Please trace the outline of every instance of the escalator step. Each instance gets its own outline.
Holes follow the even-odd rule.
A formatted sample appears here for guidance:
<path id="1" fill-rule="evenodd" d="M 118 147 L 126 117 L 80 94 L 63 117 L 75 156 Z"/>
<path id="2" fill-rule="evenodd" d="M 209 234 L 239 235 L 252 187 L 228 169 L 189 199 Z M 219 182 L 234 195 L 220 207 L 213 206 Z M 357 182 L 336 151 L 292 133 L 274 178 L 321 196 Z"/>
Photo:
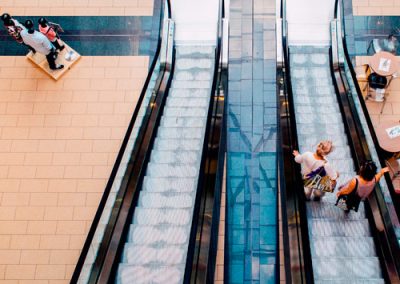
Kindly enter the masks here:
<path id="1" fill-rule="evenodd" d="M 380 270 L 380 263 L 378 257 L 338 257 L 334 258 L 313 258 L 314 277 L 318 280 L 329 279 L 341 279 L 345 278 L 351 280 L 360 279 L 378 279 L 382 277 Z"/>
<path id="2" fill-rule="evenodd" d="M 193 80 L 200 81 L 208 81 L 212 79 L 212 74 L 208 71 L 202 71 L 202 69 L 197 70 L 199 71 L 179 71 L 174 73 L 174 77 L 173 80 L 180 81 L 189 81 Z"/>
<path id="3" fill-rule="evenodd" d="M 197 185 L 196 182 L 197 179 L 193 178 L 157 178 L 145 177 L 144 179 L 142 191 L 151 192 L 190 192 L 194 191 Z"/>
<path id="4" fill-rule="evenodd" d="M 160 208 L 158 209 L 167 208 L 178 209 L 189 208 L 193 207 L 194 199 L 191 194 L 183 193 L 163 193 L 143 192 L 139 198 L 138 204 L 138 208 Z"/>
<path id="5" fill-rule="evenodd" d="M 129 244 L 125 246 L 122 257 L 122 261 L 127 264 L 134 265 L 155 265 L 159 266 L 168 265 L 184 265 L 186 260 L 185 251 L 183 247 L 181 246 L 155 247 L 143 245 L 137 245 Z"/>
<path id="6" fill-rule="evenodd" d="M 147 168 L 146 175 L 150 177 L 154 176 L 155 177 L 180 177 L 184 178 L 197 177 L 198 173 L 198 169 L 196 166 L 188 165 L 171 165 L 167 164 L 149 163 Z"/>
<path id="7" fill-rule="evenodd" d="M 166 106 L 169 107 L 196 107 L 200 108 L 205 107 L 203 108 L 208 108 L 209 102 L 210 104 L 209 98 L 169 98 L 167 101 Z"/>
<path id="8" fill-rule="evenodd" d="M 196 151 L 184 151 L 180 150 L 174 151 L 167 151 L 153 150 L 151 154 L 150 162 L 154 163 L 163 164 L 169 163 L 172 164 L 194 164 L 199 162 L 200 160 L 200 154 Z"/>
<path id="9" fill-rule="evenodd" d="M 209 89 L 211 86 L 211 82 L 206 80 L 202 81 L 181 81 L 173 80 L 171 86 L 172 84 L 172 88 L 187 89 Z"/>
<path id="10" fill-rule="evenodd" d="M 120 264 L 118 269 L 117 280 L 117 284 L 146 283 L 166 283 L 175 284 L 182 283 L 183 281 L 182 277 L 184 269 L 184 266 L 167 266 L 165 267 L 156 265 L 148 266 L 136 266 L 132 265 Z"/>
<path id="11" fill-rule="evenodd" d="M 180 97 L 187 98 L 209 98 L 210 96 L 210 91 L 205 89 L 190 89 L 184 88 L 178 89 L 180 88 L 175 88 L 171 90 L 169 96 L 171 98 L 176 98 Z"/>
<path id="12" fill-rule="evenodd" d="M 159 128 L 157 133 L 157 137 L 163 139 L 199 139 L 203 138 L 204 133 L 203 135 L 204 129 L 202 128 L 177 128 L 170 127 L 166 128 Z"/>
<path id="13" fill-rule="evenodd" d="M 184 108 L 174 107 L 170 107 L 166 109 L 165 108 L 163 115 L 166 117 L 206 117 L 207 113 L 207 110 L 204 108 Z"/>
<path id="14" fill-rule="evenodd" d="M 200 150 L 202 146 L 202 141 L 199 139 L 189 139 L 185 140 L 179 139 L 155 139 L 154 149 L 159 150 L 166 150 L 170 151 L 181 150 L 188 150 L 186 151 L 195 150 Z"/>
<path id="15" fill-rule="evenodd" d="M 187 117 L 183 118 L 179 117 L 162 117 L 160 125 L 163 127 L 204 127 L 206 122 L 206 118 L 192 117 Z"/>
<path id="16" fill-rule="evenodd" d="M 314 255 L 319 258 L 334 258 L 339 256 L 346 257 L 376 257 L 375 245 L 372 237 L 357 237 L 359 238 L 351 237 L 326 237 L 322 239 L 316 239 L 311 242 L 311 249 Z"/>
<path id="17" fill-rule="evenodd" d="M 135 211 L 134 219 L 133 223 L 141 225 L 158 225 L 167 224 L 181 226 L 189 224 L 191 214 L 190 210 L 182 209 L 156 209 L 150 208 L 152 209 L 138 207 Z"/>
<path id="18" fill-rule="evenodd" d="M 188 228 L 184 226 L 181 227 L 179 226 L 164 225 L 160 226 L 151 226 L 139 225 L 135 224 L 130 226 L 128 235 L 127 242 L 137 245 L 149 245 L 153 246 L 158 245 L 180 245 L 184 244 L 188 241 L 189 233 Z"/>
<path id="19" fill-rule="evenodd" d="M 368 221 L 367 219 L 361 220 L 343 220 L 345 219 L 335 221 L 331 220 L 317 219 L 308 219 L 310 235 L 314 238 L 318 238 L 334 236 L 352 237 L 367 236 L 371 234 Z"/>
<path id="20" fill-rule="evenodd" d="M 313 218 L 320 218 L 326 220 L 358 220 L 365 219 L 365 214 L 364 207 L 360 205 L 358 212 L 353 212 L 346 213 L 341 209 L 335 206 L 329 206 L 323 202 L 309 202 L 307 208 L 307 215 Z M 327 193 L 323 199 L 328 198 L 332 194 Z M 336 200 L 336 196 L 334 196 L 333 200 Z"/>
<path id="21" fill-rule="evenodd" d="M 181 70 L 187 70 L 196 68 L 197 69 L 208 69 L 208 70 L 212 68 L 214 64 L 214 60 L 210 58 L 198 58 L 194 59 L 190 58 L 177 58 L 175 62 L 175 67 L 176 71 L 174 72 L 177 72 Z"/>

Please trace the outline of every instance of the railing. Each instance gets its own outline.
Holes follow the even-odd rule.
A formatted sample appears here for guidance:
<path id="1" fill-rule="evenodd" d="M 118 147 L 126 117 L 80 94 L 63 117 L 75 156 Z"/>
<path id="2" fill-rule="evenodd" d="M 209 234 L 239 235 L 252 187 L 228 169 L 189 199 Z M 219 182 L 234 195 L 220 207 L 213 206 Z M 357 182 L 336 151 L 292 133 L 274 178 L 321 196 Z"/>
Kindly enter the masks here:
<path id="1" fill-rule="evenodd" d="M 291 151 L 299 149 L 293 96 L 290 69 L 290 56 L 288 44 L 288 27 L 286 19 L 286 0 L 281 0 L 281 7 L 282 35 L 283 58 L 279 83 L 280 89 L 280 138 L 282 146 L 282 153 L 280 153 L 279 179 L 279 183 L 281 195 L 283 242 L 284 242 L 286 279 L 286 283 L 313 283 L 314 279 L 309 237 L 305 199 L 300 165 L 295 162 Z"/>
<path id="2" fill-rule="evenodd" d="M 361 162 L 372 158 L 368 145 L 358 114 L 345 73 L 344 64 L 345 58 L 344 53 L 341 27 L 338 23 L 337 19 L 337 13 L 341 13 L 338 7 L 338 1 L 336 1 L 335 12 L 335 19 L 332 23 L 331 27 L 332 37 L 332 47 L 330 51 L 332 76 L 338 99 L 341 112 L 353 158 L 356 163 L 357 170 Z M 370 226 L 373 233 L 376 249 L 380 260 L 384 278 L 386 282 L 395 283 L 399 282 L 399 273 L 400 263 L 398 257 L 400 252 L 396 236 L 390 216 L 390 213 L 386 205 L 380 186 L 378 184 L 373 193 L 365 203 L 365 207 L 367 216 L 370 221 Z"/>
<path id="3" fill-rule="evenodd" d="M 224 14 L 224 0 L 220 0 L 218 26 L 218 33 L 217 44 L 215 52 L 214 73 L 208 114 L 201 162 L 191 230 L 184 279 L 184 283 L 213 283 L 214 281 L 218 236 L 222 185 L 226 144 L 225 98 L 227 90 L 227 71 L 222 59 L 223 53 L 222 49 L 227 47 L 227 41 L 222 42 L 223 35 L 223 31 L 227 31 L 227 21 L 223 20 Z M 225 38 L 227 40 L 227 33 Z"/>
<path id="4" fill-rule="evenodd" d="M 111 174 L 83 248 L 70 283 L 106 283 L 113 282 L 112 278 L 121 249 L 121 241 L 124 235 L 127 218 L 131 215 L 138 196 L 139 190 L 138 186 L 143 174 L 155 134 L 155 130 L 158 123 L 170 82 L 171 74 L 173 70 L 173 40 L 172 35 L 174 27 L 171 19 L 171 9 L 169 0 L 164 0 L 161 9 L 160 25 L 161 29 L 157 50 L 133 115 Z M 155 81 L 155 86 L 151 88 L 150 84 Z"/>
<path id="5" fill-rule="evenodd" d="M 366 127 L 364 127 L 364 131 L 370 134 L 371 142 L 367 141 L 372 153 L 371 153 L 375 161 L 383 167 L 386 166 L 385 162 L 385 158 L 381 149 L 380 149 L 378 140 L 376 135 L 375 130 L 369 115 L 367 107 L 364 100 L 362 92 L 359 85 L 357 81 L 356 73 L 352 64 L 349 53 L 347 47 L 346 39 L 344 31 L 345 29 L 344 12 L 344 6 L 342 2 L 338 2 L 337 4 L 340 13 L 338 13 L 338 23 L 341 27 L 341 39 L 340 39 L 342 43 L 345 69 L 347 69 L 351 76 L 350 80 L 354 82 L 355 94 L 353 94 L 357 97 L 360 106 L 359 115 L 364 117 L 366 122 Z M 385 182 L 381 183 L 384 188 L 388 190 L 390 197 L 397 215 L 397 220 L 399 220 L 400 212 L 400 195 L 395 192 L 392 181 L 388 172 L 385 176 Z M 396 233 L 398 239 L 400 240 L 400 228 L 397 228 Z M 376 154 L 374 156 L 373 150 Z"/>

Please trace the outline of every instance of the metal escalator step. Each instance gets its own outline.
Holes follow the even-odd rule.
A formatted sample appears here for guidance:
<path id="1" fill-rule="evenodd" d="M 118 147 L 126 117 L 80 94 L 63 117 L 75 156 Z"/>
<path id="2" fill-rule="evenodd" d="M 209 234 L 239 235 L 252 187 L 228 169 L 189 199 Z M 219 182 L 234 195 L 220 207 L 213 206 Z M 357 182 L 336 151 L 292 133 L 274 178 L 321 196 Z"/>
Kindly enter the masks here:
<path id="1" fill-rule="evenodd" d="M 343 124 L 331 124 L 333 125 L 325 124 L 327 125 L 321 124 L 317 125 L 303 124 L 297 124 L 298 132 L 302 134 L 315 135 L 321 137 L 321 139 L 325 139 L 324 136 L 327 135 L 336 135 L 341 136 L 339 135 L 344 135 L 344 128 Z"/>
<path id="2" fill-rule="evenodd" d="M 173 165 L 167 164 L 149 163 L 147 168 L 146 175 L 150 177 L 180 177 L 184 178 L 191 177 L 197 177 L 198 173 L 198 169 L 196 166 L 190 165 Z"/>
<path id="3" fill-rule="evenodd" d="M 159 128 L 157 134 L 157 138 L 166 139 L 199 139 L 203 138 L 204 133 L 205 129 L 201 127 L 191 128 L 186 128 L 162 127 L 164 128 Z"/>
<path id="4" fill-rule="evenodd" d="M 117 276 L 117 280 L 118 284 L 129 284 L 136 283 L 134 284 L 155 283 L 164 283 L 175 284 L 182 283 L 183 281 L 182 277 L 184 269 L 184 266 L 168 266 L 164 267 L 159 265 L 145 266 L 120 264 L 118 270 Z"/>
<path id="5" fill-rule="evenodd" d="M 353 257 L 334 257 L 329 258 L 313 258 L 313 263 L 314 277 L 320 281 L 326 278 L 331 280 L 338 279 L 343 279 L 344 277 L 350 280 L 375 279 L 382 278 L 379 259 L 378 257 L 359 257 L 361 258 Z"/>
<path id="6" fill-rule="evenodd" d="M 318 97 L 322 99 L 328 98 L 331 97 L 336 98 L 335 88 L 331 85 L 321 86 L 315 87 L 317 86 L 311 86 L 307 83 L 306 79 L 305 79 L 293 84 L 295 85 L 293 87 L 293 92 L 295 97 Z M 321 107 L 321 105 L 318 106 Z"/>
<path id="7" fill-rule="evenodd" d="M 183 117 L 185 118 L 177 117 L 162 117 L 160 124 L 163 127 L 205 127 L 206 122 L 206 118 L 196 117 Z"/>
<path id="8" fill-rule="evenodd" d="M 145 192 L 141 192 L 138 203 L 138 208 L 167 208 L 178 209 L 191 208 L 193 205 L 195 196 L 192 196 L 192 194 L 175 192 L 176 193 L 161 193 Z"/>
<path id="9" fill-rule="evenodd" d="M 175 65 L 176 71 L 185 70 L 196 68 L 203 69 L 210 69 L 212 68 L 214 64 L 214 60 L 210 58 L 198 58 L 194 59 L 190 58 L 177 58 L 175 62 Z"/>
<path id="10" fill-rule="evenodd" d="M 208 71 L 202 71 L 202 69 L 198 70 L 192 71 L 191 70 L 187 70 L 175 72 L 174 75 L 173 80 L 182 81 L 189 81 L 193 80 L 200 81 L 204 81 L 208 80 L 208 81 L 212 79 L 212 74 Z"/>
<path id="11" fill-rule="evenodd" d="M 310 105 L 300 105 L 296 106 L 296 119 L 301 114 L 307 115 L 306 114 L 318 115 L 333 114 L 338 115 L 340 112 L 339 106 L 337 104 L 333 105 L 322 105 L 317 107 Z"/>
<path id="12" fill-rule="evenodd" d="M 313 113 L 315 114 L 307 113 L 298 113 L 300 114 L 296 114 L 296 119 L 297 123 L 305 124 L 309 123 L 314 124 L 325 124 L 330 123 L 335 124 L 339 124 L 343 122 L 341 116 L 336 113 L 323 113 L 325 114 L 319 113 Z"/>
<path id="13" fill-rule="evenodd" d="M 294 103 L 300 105 L 318 105 L 325 106 L 335 104 L 337 104 L 337 101 L 335 97 L 326 97 L 312 96 L 314 97 L 308 96 L 298 96 L 297 97 L 296 92 L 294 89 Z"/>
<path id="14" fill-rule="evenodd" d="M 178 139 L 155 139 L 155 144 L 153 149 L 160 150 L 166 150 L 171 151 L 180 150 L 184 151 L 185 150 L 189 151 L 192 150 L 196 151 L 201 149 L 203 145 L 203 142 L 199 139 L 184 139 L 186 140 Z"/>
<path id="15" fill-rule="evenodd" d="M 208 106 L 210 102 L 209 98 L 168 98 L 166 105 L 168 107 L 196 107 L 200 108 L 204 107 L 208 107 Z"/>
<path id="16" fill-rule="evenodd" d="M 308 202 L 307 205 L 307 216 L 314 218 L 320 218 L 326 220 L 356 220 L 365 219 L 364 207 L 360 208 L 358 212 L 354 212 L 346 213 L 341 209 L 335 206 L 330 206 L 324 202 Z M 331 194 L 327 193 L 323 199 L 328 198 Z M 334 194 L 333 199 L 336 200 L 336 195 Z"/>
<path id="17" fill-rule="evenodd" d="M 312 253 L 315 257 L 322 258 L 349 257 L 376 257 L 375 245 L 372 237 L 326 237 L 322 239 L 315 239 L 310 243 L 311 247 Z"/>
<path id="18" fill-rule="evenodd" d="M 309 232 L 312 239 L 316 238 L 320 238 L 334 236 L 358 237 L 359 236 L 368 236 L 371 234 L 368 221 L 367 219 L 361 220 L 330 220 L 318 219 L 314 218 L 308 220 L 309 226 Z"/>
<path id="19" fill-rule="evenodd" d="M 209 98 L 210 96 L 210 91 L 206 89 L 190 89 L 184 88 L 178 89 L 180 88 L 175 88 L 171 90 L 170 91 L 169 97 L 174 98 L 182 97 L 185 98 L 205 98 L 205 97 Z"/>
<path id="20" fill-rule="evenodd" d="M 166 265 L 170 266 L 179 265 L 184 265 L 186 260 L 186 249 L 182 246 L 175 246 L 155 247 L 143 245 L 134 245 L 129 243 L 125 245 L 123 253 L 122 258 L 123 263 L 131 265 L 154 265 L 161 266 Z"/>
<path id="21" fill-rule="evenodd" d="M 207 111 L 209 111 L 205 108 L 184 108 L 174 107 L 170 107 L 165 109 L 164 110 L 163 116 L 168 117 L 206 117 L 207 115 Z"/>
<path id="22" fill-rule="evenodd" d="M 338 170 L 339 172 L 346 173 L 354 172 L 355 171 L 353 159 L 351 157 L 339 158 L 335 158 L 337 157 L 331 158 L 330 156 L 329 161 L 330 163 L 333 168 Z M 348 151 L 347 153 L 344 153 L 343 156 L 348 155 Z"/>
<path id="23" fill-rule="evenodd" d="M 199 162 L 200 160 L 200 154 L 196 151 L 168 151 L 152 150 L 151 155 L 150 162 L 154 163 L 163 164 L 169 163 L 170 164 L 195 164 Z"/>
<path id="24" fill-rule="evenodd" d="M 197 186 L 197 178 L 158 178 L 150 177 L 146 176 L 144 179 L 142 192 L 146 191 L 147 192 L 191 192 L 195 190 Z"/>
<path id="25" fill-rule="evenodd" d="M 338 136 L 330 135 L 328 134 L 323 137 L 317 136 L 312 136 L 298 133 L 298 137 L 299 143 L 300 145 L 304 145 L 304 147 L 309 147 L 309 151 L 314 151 L 316 146 L 322 140 L 320 139 L 325 139 L 333 141 L 335 147 L 340 146 L 348 145 L 346 136 L 344 135 Z"/>
<path id="26" fill-rule="evenodd" d="M 137 245 L 149 245 L 153 246 L 158 245 L 179 245 L 186 244 L 190 233 L 187 226 L 173 226 L 169 225 L 155 226 L 148 226 L 134 224 L 130 226 L 127 241 L 127 243 L 131 243 Z"/>
<path id="27" fill-rule="evenodd" d="M 181 81 L 173 80 L 171 86 L 171 88 L 188 89 L 208 89 L 211 87 L 211 83 L 209 80 L 197 81 Z"/>
<path id="28" fill-rule="evenodd" d="M 183 57 L 188 56 L 191 58 L 198 56 L 205 57 L 214 57 L 215 47 L 215 46 L 206 45 L 202 46 L 198 45 L 199 46 L 181 45 L 177 45 L 176 48 L 177 53 L 177 57 Z"/>
<path id="29" fill-rule="evenodd" d="M 343 283 L 350 284 L 384 284 L 385 282 L 383 278 L 373 279 L 361 279 L 361 280 L 345 278 L 340 278 L 335 280 L 329 279 L 324 279 L 320 281 L 319 280 L 315 280 L 315 284 L 345 284 Z"/>
<path id="30" fill-rule="evenodd" d="M 189 224 L 190 219 L 191 215 L 191 209 L 168 209 L 162 208 L 164 209 L 145 208 L 137 207 L 135 211 L 133 223 L 141 225 L 158 225 L 167 224 L 181 226 Z"/>

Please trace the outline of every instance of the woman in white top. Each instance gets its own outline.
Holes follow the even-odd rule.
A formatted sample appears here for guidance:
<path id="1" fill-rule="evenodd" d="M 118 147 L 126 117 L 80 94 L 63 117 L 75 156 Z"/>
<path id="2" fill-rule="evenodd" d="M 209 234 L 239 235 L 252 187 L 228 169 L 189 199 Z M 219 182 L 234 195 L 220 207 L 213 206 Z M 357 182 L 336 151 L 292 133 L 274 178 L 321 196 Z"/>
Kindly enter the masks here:
<path id="1" fill-rule="evenodd" d="M 325 171 L 332 181 L 335 182 L 339 175 L 338 172 L 333 169 L 330 164 L 326 158 L 327 155 L 333 151 L 333 146 L 331 141 L 326 140 L 320 142 L 317 146 L 315 153 L 310 152 L 306 152 L 301 154 L 296 150 L 292 151 L 296 162 L 302 164 L 302 173 L 304 177 L 311 172 L 316 170 L 322 166 L 324 166 Z M 317 190 L 313 190 L 304 186 L 305 195 L 307 200 L 310 200 L 313 196 L 315 201 L 318 201 L 324 194 L 324 192 Z"/>

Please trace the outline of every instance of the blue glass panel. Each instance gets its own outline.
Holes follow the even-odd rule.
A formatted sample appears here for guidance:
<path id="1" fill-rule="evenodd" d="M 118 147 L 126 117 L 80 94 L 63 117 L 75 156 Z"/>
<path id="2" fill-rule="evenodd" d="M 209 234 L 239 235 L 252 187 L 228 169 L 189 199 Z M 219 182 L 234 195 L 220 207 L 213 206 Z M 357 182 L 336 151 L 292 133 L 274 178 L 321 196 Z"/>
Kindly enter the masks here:
<path id="1" fill-rule="evenodd" d="M 230 43 L 234 44 L 235 52 L 229 52 L 229 59 L 230 63 L 229 70 L 228 118 L 227 191 L 227 226 L 226 239 L 228 250 L 228 274 L 226 278 L 227 283 L 274 283 L 278 276 L 275 275 L 277 254 L 277 207 L 276 165 L 277 161 L 276 148 L 277 117 L 275 29 L 275 0 L 270 0 L 231 0 L 231 20 Z"/>

